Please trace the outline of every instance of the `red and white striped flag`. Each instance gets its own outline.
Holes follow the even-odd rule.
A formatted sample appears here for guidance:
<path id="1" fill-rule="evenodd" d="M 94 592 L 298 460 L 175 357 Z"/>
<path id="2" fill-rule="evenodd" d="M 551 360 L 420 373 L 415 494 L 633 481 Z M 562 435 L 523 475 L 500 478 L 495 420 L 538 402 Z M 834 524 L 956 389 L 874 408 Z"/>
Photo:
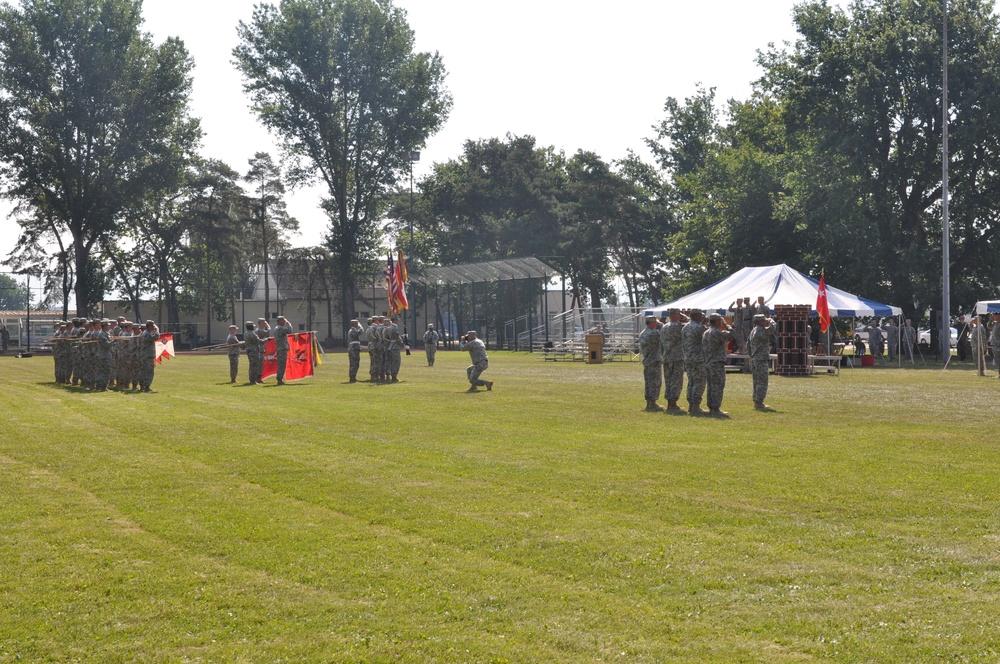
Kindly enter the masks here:
<path id="1" fill-rule="evenodd" d="M 175 355 L 173 339 L 173 333 L 160 333 L 159 338 L 155 343 L 156 353 L 155 364 L 160 364 L 163 359 L 171 359 Z"/>

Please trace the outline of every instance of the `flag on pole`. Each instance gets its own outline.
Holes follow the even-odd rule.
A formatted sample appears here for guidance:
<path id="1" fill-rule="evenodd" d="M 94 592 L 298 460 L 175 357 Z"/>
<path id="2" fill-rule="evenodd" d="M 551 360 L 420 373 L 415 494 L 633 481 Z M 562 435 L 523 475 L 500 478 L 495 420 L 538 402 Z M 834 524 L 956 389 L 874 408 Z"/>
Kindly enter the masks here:
<path id="1" fill-rule="evenodd" d="M 386 287 L 388 299 L 389 311 L 393 314 L 398 314 L 401 310 L 408 309 L 408 302 L 406 297 L 404 285 L 399 271 L 394 266 L 393 258 L 390 251 L 388 255 L 388 259 L 386 271 Z"/>
<path id="2" fill-rule="evenodd" d="M 160 333 L 159 338 L 155 343 L 156 353 L 155 364 L 160 364 L 163 359 L 170 359 L 175 355 L 173 339 L 173 333 Z"/>
<path id="3" fill-rule="evenodd" d="M 314 375 L 313 350 L 313 332 L 302 332 L 288 336 L 289 348 L 286 360 L 285 381 L 293 381 Z M 276 340 L 269 338 L 265 345 L 262 380 L 277 375 L 277 361 Z"/>
<path id="4" fill-rule="evenodd" d="M 402 250 L 398 250 L 398 258 L 397 262 L 398 266 L 398 271 L 400 276 L 400 280 L 404 283 L 408 283 L 408 272 L 406 264 L 404 258 L 404 254 Z"/>
<path id="5" fill-rule="evenodd" d="M 816 308 L 819 318 L 821 332 L 825 333 L 830 325 L 830 318 L 825 281 L 825 270 L 821 272 L 821 278 L 819 282 Z"/>

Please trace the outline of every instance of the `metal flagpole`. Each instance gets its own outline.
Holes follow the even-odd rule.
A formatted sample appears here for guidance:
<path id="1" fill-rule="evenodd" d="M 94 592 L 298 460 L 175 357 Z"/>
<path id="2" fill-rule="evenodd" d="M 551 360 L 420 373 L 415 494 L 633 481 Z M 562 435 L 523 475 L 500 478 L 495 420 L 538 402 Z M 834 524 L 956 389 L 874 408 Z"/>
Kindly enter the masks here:
<path id="1" fill-rule="evenodd" d="M 942 226 L 942 288 L 941 341 L 942 357 L 946 359 L 945 366 L 950 358 L 950 243 L 949 216 L 949 162 L 948 131 L 950 118 L 948 96 L 948 0 L 943 0 L 942 5 L 943 18 L 942 61 Z"/>

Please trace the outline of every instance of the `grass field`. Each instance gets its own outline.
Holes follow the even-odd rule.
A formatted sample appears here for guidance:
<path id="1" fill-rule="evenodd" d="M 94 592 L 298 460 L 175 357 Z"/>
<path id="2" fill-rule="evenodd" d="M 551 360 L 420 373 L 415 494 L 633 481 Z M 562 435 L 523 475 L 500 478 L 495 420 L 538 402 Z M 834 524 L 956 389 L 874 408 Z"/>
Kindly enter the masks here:
<path id="1" fill-rule="evenodd" d="M 90 393 L 52 384 L 50 357 L 0 360 L 0 661 L 195 662 L 993 662 L 1000 659 L 1000 445 L 996 432 L 1000 380 L 975 377 L 970 367 L 844 370 L 839 377 L 772 378 L 769 401 L 777 413 L 753 411 L 748 376 L 730 375 L 725 402 L 731 420 L 645 413 L 639 364 L 547 363 L 532 355 L 493 352 L 486 377 L 496 381 L 495 391 L 465 394 L 466 353 L 442 352 L 433 370 L 417 354 L 405 359 L 399 385 L 346 384 L 346 355 L 331 355 L 313 378 L 283 387 L 229 385 L 226 357 L 183 355 L 159 367 L 152 394 Z"/>

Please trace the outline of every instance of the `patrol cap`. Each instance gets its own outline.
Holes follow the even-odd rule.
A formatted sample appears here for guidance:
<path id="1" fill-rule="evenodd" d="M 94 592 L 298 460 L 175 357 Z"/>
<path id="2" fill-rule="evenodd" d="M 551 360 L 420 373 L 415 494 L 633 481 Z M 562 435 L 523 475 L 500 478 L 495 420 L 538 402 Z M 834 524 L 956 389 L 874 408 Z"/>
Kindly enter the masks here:
<path id="1" fill-rule="evenodd" d="M 654 316 L 646 316 L 645 319 L 645 323 L 648 324 L 657 322 L 657 318 Z"/>
<path id="2" fill-rule="evenodd" d="M 701 308 L 691 308 L 689 312 L 692 315 L 699 315 L 703 314 L 703 312 Z"/>
<path id="3" fill-rule="evenodd" d="M 671 315 L 680 313 L 680 309 L 675 307 L 671 307 L 673 308 L 668 308 L 666 312 L 668 316 Z"/>
<path id="4" fill-rule="evenodd" d="M 283 315 L 279 315 L 278 317 L 277 315 L 277 320 L 286 320 L 286 319 Z"/>
<path id="5" fill-rule="evenodd" d="M 429 328 L 434 328 L 434 324 L 432 323 L 430 323 L 426 326 Z"/>
<path id="6" fill-rule="evenodd" d="M 145 325 L 148 326 L 154 326 L 155 324 L 156 323 L 152 320 L 146 320 Z"/>
<path id="7" fill-rule="evenodd" d="M 467 332 L 467 336 L 470 335 L 476 335 L 476 331 L 474 330 L 470 330 Z"/>
<path id="8" fill-rule="evenodd" d="M 260 317 L 259 319 L 258 317 L 258 323 L 266 322 L 266 320 L 264 317 Z"/>
<path id="9" fill-rule="evenodd" d="M 229 329 L 238 329 L 238 326 L 234 324 L 231 324 L 229 327 Z"/>
<path id="10" fill-rule="evenodd" d="M 709 316 L 709 322 L 714 323 L 719 321 L 723 318 L 720 314 L 714 313 Z"/>
<path id="11" fill-rule="evenodd" d="M 357 319 L 351 319 L 350 322 L 352 324 L 356 323 L 360 323 L 361 322 Z"/>
<path id="12" fill-rule="evenodd" d="M 251 327 L 255 326 L 253 325 L 255 324 L 251 321 L 246 321 L 246 326 Z"/>
<path id="13" fill-rule="evenodd" d="M 120 323 L 125 321 L 126 320 L 125 317 L 121 316 L 117 316 L 117 321 Z"/>
<path id="14" fill-rule="evenodd" d="M 753 318 L 754 322 L 762 321 L 766 321 L 767 317 L 763 314 L 755 314 Z"/>

